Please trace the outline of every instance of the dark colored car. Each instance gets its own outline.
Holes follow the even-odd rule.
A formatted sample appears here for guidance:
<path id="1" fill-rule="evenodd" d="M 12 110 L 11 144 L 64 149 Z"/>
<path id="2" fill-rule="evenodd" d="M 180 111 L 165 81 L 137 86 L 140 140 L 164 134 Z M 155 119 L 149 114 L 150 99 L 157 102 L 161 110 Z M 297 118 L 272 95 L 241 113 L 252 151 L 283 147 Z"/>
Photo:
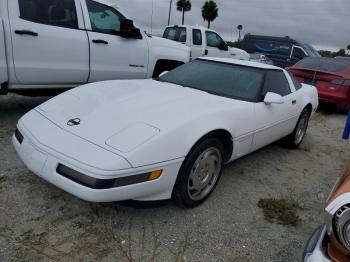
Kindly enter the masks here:
<path id="1" fill-rule="evenodd" d="M 318 91 L 320 101 L 335 104 L 339 110 L 350 110 L 350 60 L 346 59 L 330 58 L 321 57 L 317 58 L 305 58 L 293 66 L 286 69 L 291 73 L 292 73 L 299 82 L 314 85 Z"/>
<path id="2" fill-rule="evenodd" d="M 274 63 L 274 65 L 284 68 L 293 65 L 302 59 L 306 57 L 320 57 L 317 51 L 310 45 L 293 39 L 289 37 L 278 37 L 257 35 L 247 34 L 242 42 L 242 48 L 249 53 L 262 53 L 269 57 Z"/>

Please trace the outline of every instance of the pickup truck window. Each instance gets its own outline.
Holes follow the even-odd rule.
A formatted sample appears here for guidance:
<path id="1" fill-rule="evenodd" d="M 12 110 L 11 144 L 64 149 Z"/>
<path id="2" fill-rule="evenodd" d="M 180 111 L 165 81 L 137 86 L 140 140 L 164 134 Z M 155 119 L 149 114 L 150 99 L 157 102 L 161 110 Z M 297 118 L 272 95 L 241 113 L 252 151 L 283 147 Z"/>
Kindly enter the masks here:
<path id="1" fill-rule="evenodd" d="M 96 32 L 104 33 L 108 34 L 112 34 L 120 31 L 120 20 L 124 17 L 115 9 L 106 5 L 90 0 L 87 0 L 86 2 L 88 10 L 91 23 L 92 30 Z"/>
<path id="2" fill-rule="evenodd" d="M 65 27 L 70 28 L 78 28 L 78 23 L 75 2 L 74 0 L 19 0 L 20 18 L 26 20 L 33 22 L 55 26 Z"/>
<path id="3" fill-rule="evenodd" d="M 193 29 L 192 31 L 193 39 L 193 45 L 202 45 L 202 35 L 201 30 L 197 29 Z"/>
<path id="4" fill-rule="evenodd" d="M 182 27 L 169 27 L 164 31 L 163 38 L 164 38 L 179 42 L 181 42 L 185 43 L 187 38 L 186 28 Z"/>
<path id="5" fill-rule="evenodd" d="M 207 46 L 212 47 L 218 48 L 224 44 L 226 43 L 223 40 L 217 33 L 209 31 L 206 31 L 206 34 Z"/>

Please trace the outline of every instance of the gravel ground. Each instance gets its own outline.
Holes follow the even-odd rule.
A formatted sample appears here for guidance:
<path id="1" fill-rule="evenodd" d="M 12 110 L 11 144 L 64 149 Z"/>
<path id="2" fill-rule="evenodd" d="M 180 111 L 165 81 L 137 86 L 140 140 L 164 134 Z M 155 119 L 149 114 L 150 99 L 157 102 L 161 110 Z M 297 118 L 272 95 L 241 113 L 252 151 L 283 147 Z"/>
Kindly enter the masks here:
<path id="1" fill-rule="evenodd" d="M 313 230 L 324 221 L 323 205 L 330 189 L 349 158 L 348 142 L 340 139 L 346 116 L 339 114 L 328 114 L 320 112 L 312 119 L 307 137 L 299 150 L 288 150 L 277 144 L 269 146 L 227 166 L 216 190 L 206 202 L 197 208 L 188 210 L 179 208 L 170 202 L 156 205 L 138 205 L 122 203 L 94 204 L 82 201 L 56 188 L 29 172 L 17 156 L 10 142 L 17 121 L 24 113 L 46 100 L 45 98 L 25 98 L 20 96 L 11 95 L 0 98 L 0 261 L 236 261 L 300 261 L 304 245 Z M 267 222 L 257 204 L 260 198 L 285 196 L 297 198 L 304 208 L 300 211 L 302 223 L 297 226 L 283 226 Z"/>

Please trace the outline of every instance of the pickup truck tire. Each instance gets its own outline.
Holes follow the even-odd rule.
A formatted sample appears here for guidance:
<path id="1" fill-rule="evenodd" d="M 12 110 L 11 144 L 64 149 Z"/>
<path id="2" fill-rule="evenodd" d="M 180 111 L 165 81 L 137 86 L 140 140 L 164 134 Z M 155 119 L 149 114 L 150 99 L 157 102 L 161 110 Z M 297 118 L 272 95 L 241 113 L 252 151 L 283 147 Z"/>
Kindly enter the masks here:
<path id="1" fill-rule="evenodd" d="M 184 63 L 180 61 L 170 60 L 158 60 L 155 66 L 153 73 L 152 78 L 156 78 L 159 77 L 160 74 L 165 71 L 170 71 L 183 64 L 185 64 Z"/>

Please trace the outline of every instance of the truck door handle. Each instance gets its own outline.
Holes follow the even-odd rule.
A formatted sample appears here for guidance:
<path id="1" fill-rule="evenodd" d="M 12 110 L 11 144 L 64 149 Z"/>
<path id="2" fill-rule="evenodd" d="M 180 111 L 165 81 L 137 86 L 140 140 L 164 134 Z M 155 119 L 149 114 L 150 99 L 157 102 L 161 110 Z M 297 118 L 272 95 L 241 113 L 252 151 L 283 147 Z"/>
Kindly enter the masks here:
<path id="1" fill-rule="evenodd" d="M 22 35 L 28 35 L 36 37 L 38 36 L 38 33 L 32 31 L 26 30 L 15 30 L 15 34 Z"/>
<path id="2" fill-rule="evenodd" d="M 296 100 L 292 100 L 292 104 L 296 104 L 297 101 Z"/>
<path id="3" fill-rule="evenodd" d="M 100 39 L 95 39 L 91 41 L 96 44 L 103 44 L 108 45 L 108 42 L 104 40 Z"/>
<path id="4" fill-rule="evenodd" d="M 205 53 L 205 55 L 208 55 L 208 50 L 206 48 Z"/>

